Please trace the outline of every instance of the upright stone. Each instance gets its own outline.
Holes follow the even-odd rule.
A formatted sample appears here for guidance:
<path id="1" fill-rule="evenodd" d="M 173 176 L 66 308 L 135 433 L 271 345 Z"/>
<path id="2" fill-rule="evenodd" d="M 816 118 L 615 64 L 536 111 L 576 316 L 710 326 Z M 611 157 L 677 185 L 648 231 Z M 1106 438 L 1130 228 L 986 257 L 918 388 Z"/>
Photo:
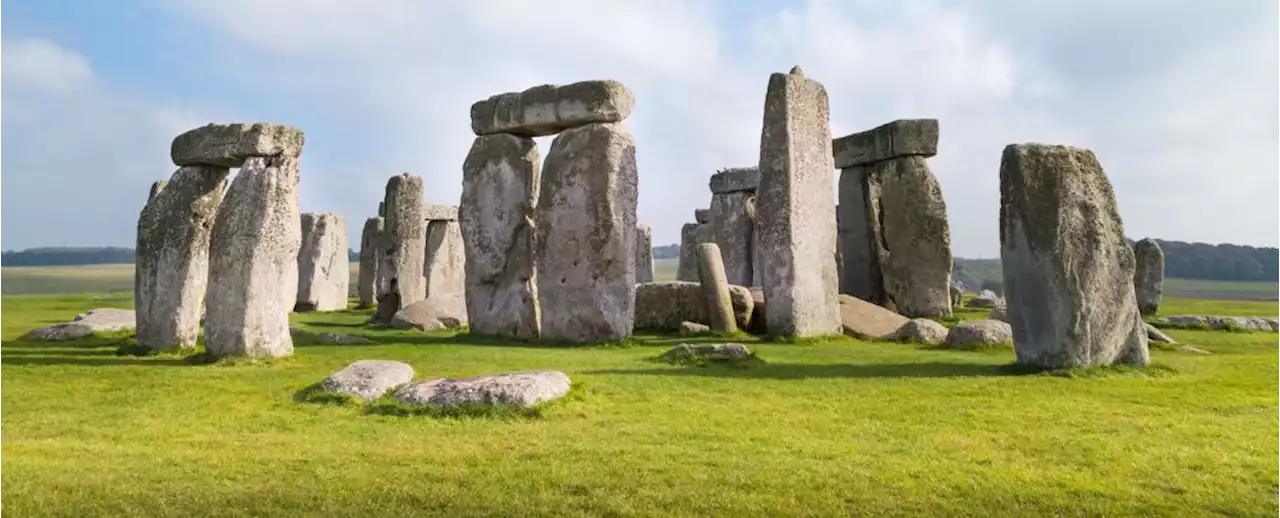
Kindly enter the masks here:
<path id="1" fill-rule="evenodd" d="M 842 259 L 840 278 L 840 292 L 880 305 L 885 305 L 886 300 L 879 257 L 880 228 L 878 222 L 879 198 L 870 196 L 868 189 L 868 166 L 854 166 L 842 169 L 838 187 L 840 202 L 838 220 L 839 245 Z"/>
<path id="2" fill-rule="evenodd" d="M 680 253 L 678 262 L 677 279 L 681 281 L 696 282 L 698 278 L 697 262 L 696 257 L 696 246 L 698 243 L 698 232 L 699 224 L 695 223 L 687 223 L 682 226 L 681 235 Z"/>
<path id="3" fill-rule="evenodd" d="M 538 297 L 542 313 L 542 337 L 579 341 L 617 340 L 630 337 L 633 326 L 635 291 L 634 253 L 636 220 L 637 180 L 634 139 L 625 123 L 596 123 L 569 129 L 555 137 L 545 163 L 537 214 L 536 260 L 539 271 Z"/>
<path id="4" fill-rule="evenodd" d="M 296 300 L 298 277 L 298 255 L 301 239 L 298 193 L 299 170 L 296 156 L 281 155 L 273 157 L 254 157 L 246 160 L 228 189 L 213 226 L 211 242 L 209 287 L 206 299 L 205 340 L 207 351 L 214 356 L 288 356 L 293 350 L 288 318 Z"/>
<path id="5" fill-rule="evenodd" d="M 346 309 L 350 278 L 345 215 L 336 213 L 304 213 L 301 218 L 301 244 L 298 256 L 298 288 L 294 311 L 329 311 Z"/>
<path id="6" fill-rule="evenodd" d="M 712 176 L 710 186 L 713 193 L 709 218 L 712 239 L 720 248 L 729 284 L 748 286 L 753 284 L 753 248 L 756 212 L 755 192 L 759 182 L 759 168 L 739 168 L 723 171 Z"/>
<path id="7" fill-rule="evenodd" d="M 940 186 L 921 156 L 910 156 L 874 163 L 872 175 L 879 192 L 879 263 L 883 273 L 885 296 L 892 302 L 898 313 L 914 318 L 948 317 L 952 314 L 949 296 L 952 262 L 948 221 Z"/>
<path id="8" fill-rule="evenodd" d="M 1066 368 L 1120 363 L 1142 365 L 1150 361 L 1146 333 L 1136 302 L 1132 281 L 1135 268 L 1134 254 L 1126 240 L 1111 185 L 1091 150 L 1042 144 L 1011 144 L 1004 149 L 1000 169 L 1001 188 L 1000 239 L 1008 322 L 1012 327 L 1017 363 L 1042 368 Z"/>
<path id="9" fill-rule="evenodd" d="M 386 214 L 384 248 L 385 259 L 383 264 L 388 266 L 389 286 L 392 280 L 399 297 L 399 306 L 396 311 L 425 298 L 425 286 L 423 275 L 425 244 L 425 221 L 422 216 L 423 198 L 423 178 L 407 173 L 403 173 L 389 178 L 386 188 L 385 203 Z"/>
<path id="10" fill-rule="evenodd" d="M 775 73 L 771 76 L 766 94 L 759 165 L 761 177 L 757 198 L 757 226 L 763 270 L 762 277 L 768 330 L 771 335 L 797 336 L 833 335 L 842 332 L 837 297 L 835 206 L 832 188 L 834 183 L 827 93 L 821 84 L 804 77 L 798 66 L 788 74 Z"/>
<path id="11" fill-rule="evenodd" d="M 649 226 L 644 224 L 637 224 L 636 229 L 635 259 L 636 279 L 636 283 L 642 283 L 653 282 L 653 266 L 651 230 Z"/>
<path id="12" fill-rule="evenodd" d="M 538 148 L 532 138 L 503 134 L 476 137 L 463 165 L 463 185 L 459 211 L 459 222 L 465 249 L 465 288 L 467 313 L 471 332 L 486 335 L 500 335 L 530 339 L 539 337 L 540 326 L 533 244 L 534 236 L 534 210 L 540 177 Z"/>
<path id="13" fill-rule="evenodd" d="M 210 231 L 217 214 L 229 172 L 228 168 L 213 166 L 185 166 L 179 168 L 168 181 L 155 182 L 152 186 L 149 200 L 138 220 L 134 287 L 137 345 L 150 350 L 195 347 L 198 335 L 209 271 Z"/>
<path id="14" fill-rule="evenodd" d="M 1164 270 L 1164 255 L 1160 246 L 1154 239 L 1147 238 L 1137 242 L 1133 247 L 1136 263 L 1136 271 L 1134 281 L 1135 292 L 1138 306 L 1142 315 L 1155 315 L 1162 297 Z"/>
<path id="15" fill-rule="evenodd" d="M 377 287 L 380 243 L 383 221 L 380 217 L 367 219 L 362 229 L 361 244 L 359 255 L 358 287 L 359 305 L 360 309 L 375 306 L 379 293 Z"/>
<path id="16" fill-rule="evenodd" d="M 455 220 L 431 220 L 427 225 L 427 238 L 425 254 L 424 273 L 426 285 L 425 291 L 426 297 L 445 296 L 464 296 L 466 290 L 465 257 L 465 248 L 459 223 Z"/>
<path id="17" fill-rule="evenodd" d="M 738 331 L 725 270 L 719 247 L 714 243 L 704 243 L 697 246 L 697 251 L 701 289 L 704 295 L 710 327 L 712 331 L 720 333 L 734 333 Z"/>

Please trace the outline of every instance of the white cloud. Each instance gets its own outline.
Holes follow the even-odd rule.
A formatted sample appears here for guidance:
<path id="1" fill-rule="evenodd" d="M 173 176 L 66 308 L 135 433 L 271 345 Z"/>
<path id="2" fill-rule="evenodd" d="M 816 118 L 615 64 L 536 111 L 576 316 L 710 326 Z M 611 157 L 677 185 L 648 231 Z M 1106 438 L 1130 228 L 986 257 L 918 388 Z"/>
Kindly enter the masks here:
<path id="1" fill-rule="evenodd" d="M 88 86 L 94 81 L 94 75 L 87 60 L 79 55 L 65 50 L 46 40 L 34 38 L 25 38 L 4 42 L 0 58 L 3 63 L 3 82 L 6 87 L 63 92 L 80 89 Z"/>

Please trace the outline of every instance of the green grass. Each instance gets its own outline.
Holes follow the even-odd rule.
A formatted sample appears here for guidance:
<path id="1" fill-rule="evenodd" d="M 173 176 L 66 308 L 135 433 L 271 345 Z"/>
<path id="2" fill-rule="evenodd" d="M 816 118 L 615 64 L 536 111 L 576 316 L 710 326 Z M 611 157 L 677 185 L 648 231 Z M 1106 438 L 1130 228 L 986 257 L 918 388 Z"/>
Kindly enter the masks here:
<path id="1" fill-rule="evenodd" d="M 678 267 L 679 259 L 654 259 L 654 281 L 672 281 L 677 280 Z"/>
<path id="2" fill-rule="evenodd" d="M 1277 512 L 1277 335 L 1170 330 L 1175 339 L 1215 353 L 1209 357 L 1154 349 L 1155 367 L 1011 375 L 1012 351 L 959 352 L 892 343 L 867 343 L 846 339 L 784 344 L 747 342 L 762 361 L 748 368 L 667 366 L 651 360 L 674 343 L 714 339 L 642 336 L 621 347 L 549 347 L 459 336 L 369 328 L 361 310 L 294 316 L 305 331 L 366 335 L 378 345 L 330 346 L 301 341 L 294 357 L 278 362 L 193 364 L 178 356 L 119 357 L 120 338 L 33 344 L 18 338 L 31 328 L 68 319 L 86 308 L 130 305 L 128 293 L 96 296 L 7 296 L 2 298 L 3 432 L 2 481 L 5 507 L 12 516 L 1010 516 L 1275 516 Z M 381 406 L 303 402 L 299 392 L 358 359 L 395 359 L 413 365 L 419 378 L 540 369 L 563 369 L 577 384 L 574 397 L 527 415 L 420 415 Z M 1275 312 L 1275 304 L 1226 306 L 1204 301 L 1168 302 L 1210 313 Z"/>

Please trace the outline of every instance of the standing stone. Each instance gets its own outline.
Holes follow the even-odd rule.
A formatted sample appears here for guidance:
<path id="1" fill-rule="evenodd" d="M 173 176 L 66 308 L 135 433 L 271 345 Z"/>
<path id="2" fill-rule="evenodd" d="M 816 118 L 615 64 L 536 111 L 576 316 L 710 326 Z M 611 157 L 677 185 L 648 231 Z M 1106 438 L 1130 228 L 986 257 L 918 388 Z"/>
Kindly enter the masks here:
<path id="1" fill-rule="evenodd" d="M 194 347 L 197 341 L 209 271 L 209 249 L 211 228 L 216 217 L 229 172 L 228 168 L 213 166 L 185 166 L 179 168 L 168 181 L 157 182 L 152 185 L 150 198 L 138 220 L 134 287 L 137 345 L 150 350 Z"/>
<path id="2" fill-rule="evenodd" d="M 350 278 L 345 215 L 336 213 L 304 213 L 301 218 L 301 244 L 298 257 L 298 288 L 294 311 L 329 311 L 346 309 Z"/>
<path id="3" fill-rule="evenodd" d="M 697 246 L 697 251 L 701 286 L 704 296 L 711 330 L 720 333 L 734 333 L 738 331 L 728 284 L 726 280 L 726 274 L 719 247 L 714 243 L 704 243 Z"/>
<path id="4" fill-rule="evenodd" d="M 794 336 L 834 335 L 841 332 L 837 295 L 835 210 L 832 189 L 834 183 L 827 93 L 821 83 L 805 78 L 797 66 L 788 74 L 775 73 L 771 76 L 766 94 L 759 164 L 761 176 L 757 197 L 758 238 L 761 244 L 762 276 L 768 332 L 773 335 Z"/>
<path id="5" fill-rule="evenodd" d="M 424 265 L 425 289 L 425 297 L 446 296 L 463 296 L 466 290 L 465 255 L 465 248 L 459 223 L 451 220 L 433 220 L 428 223 Z"/>
<path id="6" fill-rule="evenodd" d="M 759 180 L 759 168 L 741 168 L 727 170 L 713 175 L 710 184 L 713 193 L 708 224 L 712 233 L 712 239 L 720 248 L 729 284 L 749 286 L 753 283 L 753 247 L 755 224 L 755 193 Z"/>
<path id="7" fill-rule="evenodd" d="M 695 223 L 687 223 L 682 226 L 680 252 L 677 273 L 677 280 L 683 281 L 696 282 L 698 278 L 697 262 L 696 257 L 696 246 L 698 243 L 698 232 L 699 224 Z"/>
<path id="8" fill-rule="evenodd" d="M 537 214 L 536 260 L 539 271 L 538 299 L 542 312 L 542 337 L 578 341 L 616 340 L 630 337 L 633 328 L 635 285 L 634 255 L 637 193 L 637 175 L 634 138 L 624 123 L 596 123 L 569 129 L 555 137 L 545 163 Z"/>
<path id="9" fill-rule="evenodd" d="M 947 317 L 952 314 L 949 294 L 952 260 L 946 209 L 940 186 L 921 156 L 910 156 L 879 162 L 872 166 L 879 191 L 879 219 L 881 231 L 879 257 L 883 275 L 885 294 L 899 313 L 911 317 Z"/>
<path id="10" fill-rule="evenodd" d="M 383 221 L 380 217 L 367 219 L 362 230 L 359 258 L 358 285 L 359 308 L 367 308 L 376 304 L 377 297 L 380 293 L 377 287 L 380 243 Z"/>
<path id="11" fill-rule="evenodd" d="M 1142 315 L 1153 315 L 1157 313 L 1163 290 L 1164 264 L 1164 255 L 1160 246 L 1154 239 L 1146 238 L 1136 243 L 1133 247 L 1136 263 L 1136 271 L 1134 279 L 1135 292 L 1138 306 Z"/>
<path id="12" fill-rule="evenodd" d="M 649 226 L 644 224 L 637 224 L 636 231 L 635 257 L 636 283 L 642 283 L 653 282 L 653 267 L 651 230 Z"/>
<path id="13" fill-rule="evenodd" d="M 529 339 L 538 338 L 540 329 L 540 312 L 538 307 L 533 244 L 535 223 L 533 218 L 540 177 L 538 148 L 532 138 L 501 134 L 476 137 L 463 165 L 463 184 L 459 213 L 459 222 L 465 249 L 465 288 L 467 313 L 471 332 L 486 335 L 500 335 Z"/>
<path id="14" fill-rule="evenodd" d="M 422 216 L 423 178 L 407 173 L 403 173 L 389 178 L 386 188 L 385 207 L 386 213 L 384 247 L 385 258 L 383 264 L 388 267 L 389 281 L 394 280 L 399 297 L 399 306 L 396 311 L 425 298 L 425 286 L 423 275 L 425 244 L 425 222 Z"/>
<path id="15" fill-rule="evenodd" d="M 838 188 L 840 202 L 838 206 L 839 242 L 842 259 L 840 278 L 840 292 L 876 304 L 885 305 L 886 300 L 879 258 L 880 227 L 873 224 L 873 207 L 878 207 L 878 198 L 870 198 L 868 190 L 868 167 L 854 166 L 841 170 Z"/>
<path id="16" fill-rule="evenodd" d="M 1137 305 L 1132 282 L 1135 268 L 1134 254 L 1126 240 L 1111 185 L 1092 151 L 1064 146 L 1036 144 L 1011 144 L 1004 149 L 1000 168 L 1001 188 L 1000 239 L 1008 322 L 1012 327 L 1017 363 L 1040 368 L 1067 368 L 1118 363 L 1143 365 L 1149 362 L 1147 337 Z"/>
<path id="17" fill-rule="evenodd" d="M 213 227 L 211 240 L 209 287 L 206 299 L 205 342 L 207 351 L 215 357 L 236 355 L 253 356 L 288 356 L 293 350 L 288 318 L 297 296 L 298 256 L 301 239 L 298 194 L 299 169 L 296 156 L 281 155 L 274 157 L 254 157 L 246 160 L 227 191 Z"/>

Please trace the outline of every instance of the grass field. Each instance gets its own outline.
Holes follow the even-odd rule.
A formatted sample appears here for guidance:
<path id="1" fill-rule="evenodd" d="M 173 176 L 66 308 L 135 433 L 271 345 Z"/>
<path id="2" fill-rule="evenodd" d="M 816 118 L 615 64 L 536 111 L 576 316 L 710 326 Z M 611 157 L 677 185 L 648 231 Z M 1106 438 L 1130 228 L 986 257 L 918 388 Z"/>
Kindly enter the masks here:
<path id="1" fill-rule="evenodd" d="M 3 429 L 2 477 L 5 510 L 14 516 L 1054 516 L 1276 516 L 1278 486 L 1277 335 L 1172 330 L 1175 339 L 1215 353 L 1209 357 L 1155 349 L 1155 368 L 1132 371 L 1084 371 L 1072 376 L 1011 374 L 1012 351 L 964 352 L 843 339 L 801 344 L 752 343 L 765 364 L 754 368 L 665 366 L 648 360 L 681 338 L 644 336 L 629 347 L 548 348 L 441 334 L 382 330 L 365 327 L 366 312 L 294 315 L 303 330 L 366 335 L 380 343 L 372 347 L 299 344 L 295 357 L 262 365 L 192 365 L 175 356 L 117 357 L 119 338 L 48 344 L 21 339 L 25 332 L 94 307 L 132 305 L 129 293 L 2 297 Z M 419 378 L 537 369 L 564 369 L 580 386 L 577 398 L 548 408 L 537 419 L 445 419 L 367 414 L 359 408 L 296 402 L 299 391 L 357 359 L 395 359 L 414 365 Z M 1171 300 L 1165 308 L 1207 313 L 1276 315 L 1277 303 Z"/>

